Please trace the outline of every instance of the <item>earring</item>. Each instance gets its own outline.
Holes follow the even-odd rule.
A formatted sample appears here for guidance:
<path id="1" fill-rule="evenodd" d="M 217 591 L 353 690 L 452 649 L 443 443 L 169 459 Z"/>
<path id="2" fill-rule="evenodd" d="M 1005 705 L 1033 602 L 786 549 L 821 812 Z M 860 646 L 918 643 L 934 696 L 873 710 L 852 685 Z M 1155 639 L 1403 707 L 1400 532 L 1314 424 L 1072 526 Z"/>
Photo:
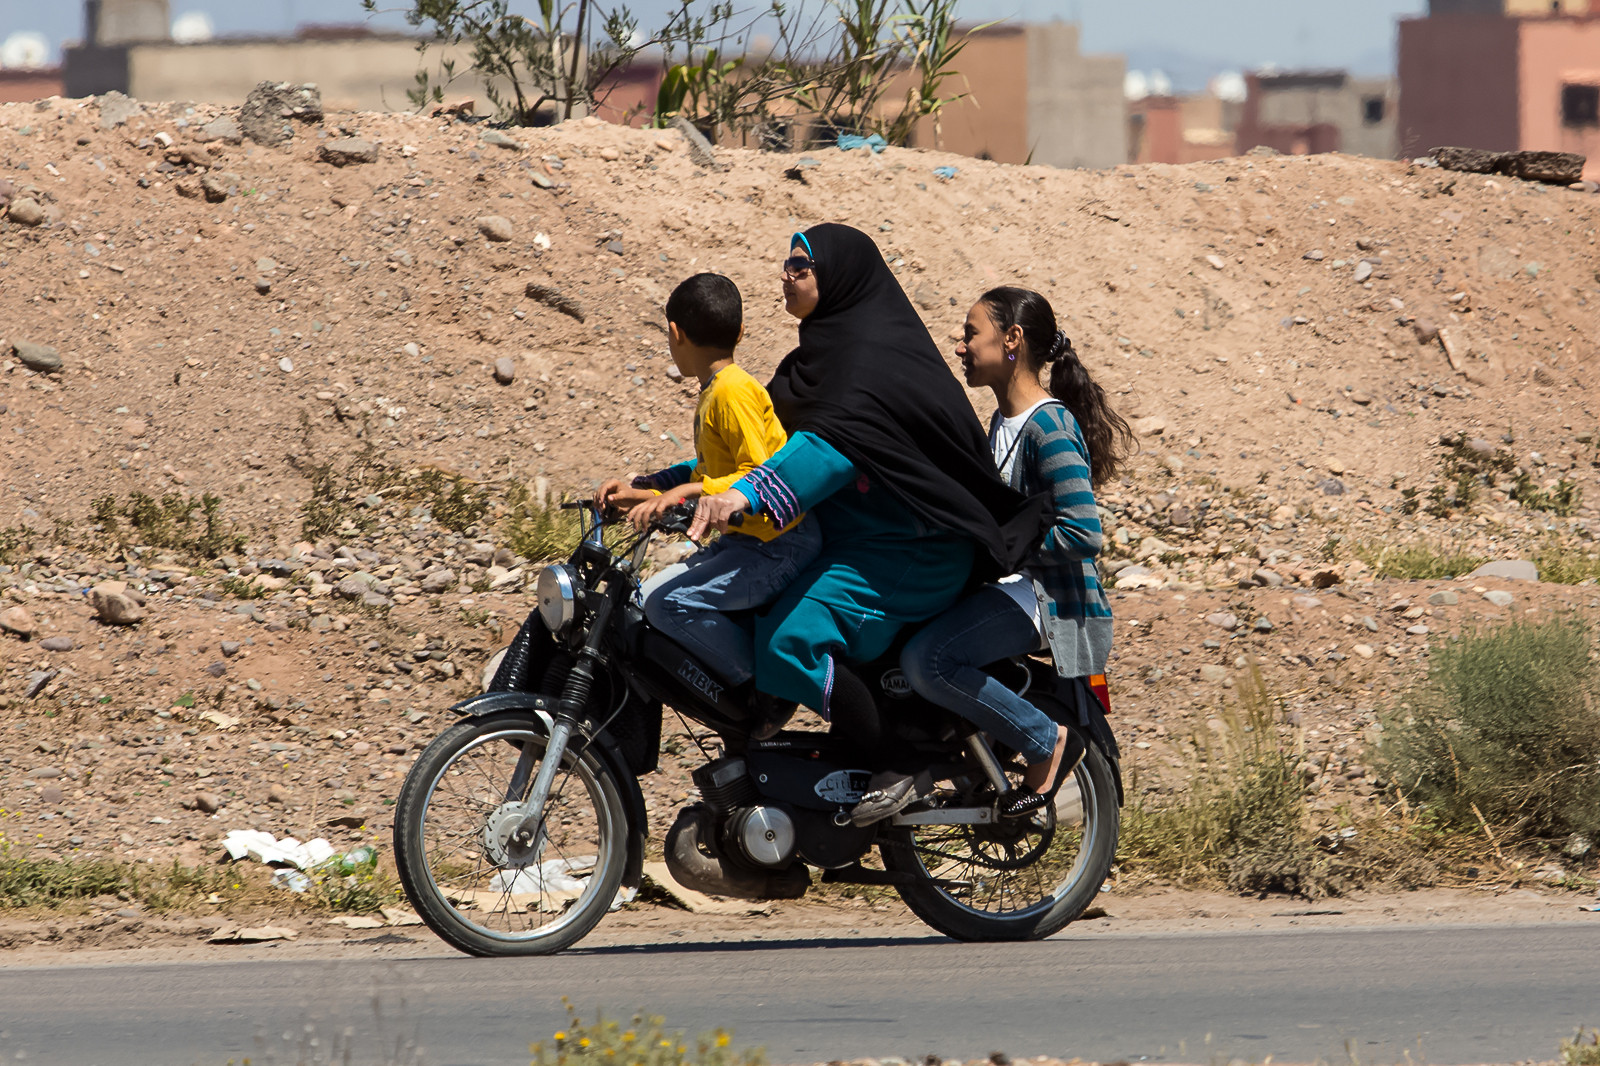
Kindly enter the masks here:
<path id="1" fill-rule="evenodd" d="M 1016 353 L 1013 351 L 1008 351 L 1007 356 L 1007 361 L 1015 361 L 1016 357 Z"/>

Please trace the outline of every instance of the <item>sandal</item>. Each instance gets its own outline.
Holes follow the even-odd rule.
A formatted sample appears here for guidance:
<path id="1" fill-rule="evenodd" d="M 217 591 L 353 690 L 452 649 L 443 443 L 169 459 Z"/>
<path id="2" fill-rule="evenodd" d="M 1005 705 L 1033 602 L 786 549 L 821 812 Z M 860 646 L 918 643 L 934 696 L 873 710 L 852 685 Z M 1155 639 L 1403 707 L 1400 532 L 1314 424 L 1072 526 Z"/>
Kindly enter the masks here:
<path id="1" fill-rule="evenodd" d="M 851 811 L 850 820 L 854 826 L 866 826 L 893 816 L 932 792 L 932 778 L 926 771 L 914 775 L 891 771 L 879 771 L 869 780 L 869 789 Z"/>
<path id="2" fill-rule="evenodd" d="M 1045 779 L 1033 785 L 1024 783 L 1001 796 L 997 804 L 998 812 L 1002 818 L 1014 818 L 1028 815 L 1052 803 L 1063 782 L 1072 775 L 1087 753 L 1086 744 L 1077 732 L 1064 725 L 1059 725 L 1056 745 L 1048 762 L 1028 767 L 1031 772 L 1037 766 L 1045 766 Z"/>

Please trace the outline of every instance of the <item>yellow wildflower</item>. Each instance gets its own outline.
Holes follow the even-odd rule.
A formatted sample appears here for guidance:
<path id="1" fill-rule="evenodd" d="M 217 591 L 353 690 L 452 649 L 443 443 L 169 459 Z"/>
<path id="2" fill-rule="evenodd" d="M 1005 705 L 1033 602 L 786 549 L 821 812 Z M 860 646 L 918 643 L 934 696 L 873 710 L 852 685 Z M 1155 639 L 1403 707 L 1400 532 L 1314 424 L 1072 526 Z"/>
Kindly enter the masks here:
<path id="1" fill-rule="evenodd" d="M 729 1046 L 730 1038 L 727 1033 L 718 1033 L 716 1040 L 716 1046 L 720 1048 Z"/>

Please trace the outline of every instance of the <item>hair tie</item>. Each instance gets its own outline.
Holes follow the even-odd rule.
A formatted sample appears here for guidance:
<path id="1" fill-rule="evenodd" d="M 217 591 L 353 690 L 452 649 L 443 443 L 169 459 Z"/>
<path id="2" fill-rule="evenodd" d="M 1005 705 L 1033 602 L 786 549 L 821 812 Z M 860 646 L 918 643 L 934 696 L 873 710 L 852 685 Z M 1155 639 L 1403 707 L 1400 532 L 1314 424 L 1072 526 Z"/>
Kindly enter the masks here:
<path id="1" fill-rule="evenodd" d="M 1058 330 L 1053 340 L 1050 352 L 1050 361 L 1054 362 L 1073 350 L 1071 342 L 1064 331 Z"/>

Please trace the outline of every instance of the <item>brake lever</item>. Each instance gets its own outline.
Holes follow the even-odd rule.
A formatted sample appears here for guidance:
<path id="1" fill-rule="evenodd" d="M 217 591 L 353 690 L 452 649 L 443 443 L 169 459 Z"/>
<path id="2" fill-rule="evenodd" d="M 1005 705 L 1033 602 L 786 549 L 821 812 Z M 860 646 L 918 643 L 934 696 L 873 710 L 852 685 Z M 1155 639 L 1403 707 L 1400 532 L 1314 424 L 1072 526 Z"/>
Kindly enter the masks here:
<path id="1" fill-rule="evenodd" d="M 665 509 L 658 514 L 652 526 L 654 530 L 666 533 L 687 535 L 694 516 L 694 509 L 686 505 L 675 505 Z"/>

